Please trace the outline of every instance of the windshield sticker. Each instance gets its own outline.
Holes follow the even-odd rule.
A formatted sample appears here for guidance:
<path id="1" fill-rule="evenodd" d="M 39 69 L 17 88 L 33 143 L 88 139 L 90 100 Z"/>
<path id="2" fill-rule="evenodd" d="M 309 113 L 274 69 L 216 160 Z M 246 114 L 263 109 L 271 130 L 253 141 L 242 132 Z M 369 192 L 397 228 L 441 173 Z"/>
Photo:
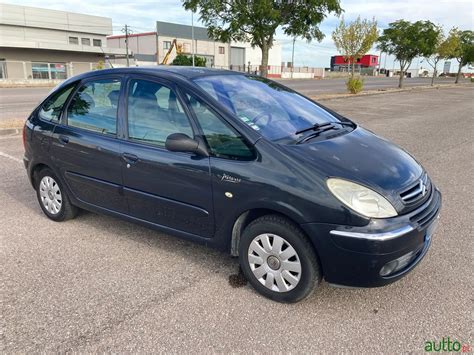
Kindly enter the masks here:
<path id="1" fill-rule="evenodd" d="M 244 116 L 239 116 L 239 117 L 243 122 L 248 123 L 251 121 L 248 117 Z"/>
<path id="2" fill-rule="evenodd" d="M 238 116 L 242 121 L 252 128 L 257 131 L 261 128 L 254 123 L 253 123 L 251 119 L 246 116 L 241 115 L 243 116 Z"/>

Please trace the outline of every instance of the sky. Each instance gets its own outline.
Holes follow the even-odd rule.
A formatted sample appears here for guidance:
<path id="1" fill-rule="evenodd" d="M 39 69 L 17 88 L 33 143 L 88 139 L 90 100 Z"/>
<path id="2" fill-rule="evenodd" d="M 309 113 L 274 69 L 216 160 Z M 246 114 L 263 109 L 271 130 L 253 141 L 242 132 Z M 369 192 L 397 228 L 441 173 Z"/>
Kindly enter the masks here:
<path id="1" fill-rule="evenodd" d="M 183 9 L 181 0 L 116 0 L 112 1 L 82 0 L 5 0 L 6 3 L 68 11 L 108 17 L 112 18 L 115 33 L 119 33 L 124 24 L 130 25 L 134 33 L 154 31 L 155 21 L 164 21 L 191 25 L 191 13 Z M 343 14 L 346 21 L 354 20 L 358 16 L 370 19 L 375 17 L 381 30 L 387 27 L 389 23 L 401 19 L 412 21 L 423 20 L 429 20 L 444 27 L 446 33 L 451 27 L 456 26 L 461 29 L 469 29 L 474 30 L 474 0 L 418 0 L 414 1 L 402 0 L 341 0 L 341 6 L 344 10 Z M 329 15 L 320 25 L 320 29 L 326 34 L 322 42 L 313 41 L 309 43 L 304 40 L 297 40 L 295 46 L 295 66 L 329 67 L 330 56 L 338 54 L 330 35 L 341 19 L 333 15 Z M 276 37 L 282 45 L 282 61 L 291 61 L 292 39 L 284 35 L 283 31 L 279 28 Z M 410 68 L 427 67 L 421 60 L 416 60 Z M 389 69 L 398 64 L 393 62 L 393 58 L 387 57 L 386 64 Z M 196 26 L 200 25 L 199 14 L 195 14 L 194 21 Z M 380 54 L 374 47 L 371 53 Z M 381 64 L 385 62 L 384 56 Z"/>

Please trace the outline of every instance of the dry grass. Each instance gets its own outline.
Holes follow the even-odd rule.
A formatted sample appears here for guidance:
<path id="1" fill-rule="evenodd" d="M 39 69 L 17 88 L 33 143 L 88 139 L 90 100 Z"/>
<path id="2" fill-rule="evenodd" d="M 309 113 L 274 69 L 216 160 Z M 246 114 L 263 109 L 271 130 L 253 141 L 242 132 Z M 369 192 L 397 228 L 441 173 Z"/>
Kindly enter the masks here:
<path id="1" fill-rule="evenodd" d="M 7 120 L 1 120 L 0 123 L 0 130 L 3 129 L 15 129 L 22 128 L 25 122 L 25 119 L 9 119 Z"/>

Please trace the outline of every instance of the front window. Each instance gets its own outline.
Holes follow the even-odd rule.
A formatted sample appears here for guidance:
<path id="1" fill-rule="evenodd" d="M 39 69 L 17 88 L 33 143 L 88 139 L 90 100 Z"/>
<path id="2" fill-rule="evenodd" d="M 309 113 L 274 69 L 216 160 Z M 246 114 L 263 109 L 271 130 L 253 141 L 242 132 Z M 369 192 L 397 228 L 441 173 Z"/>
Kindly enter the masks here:
<path id="1" fill-rule="evenodd" d="M 97 47 L 101 47 L 102 45 L 102 41 L 99 39 L 93 39 L 93 46 Z"/>
<path id="2" fill-rule="evenodd" d="M 89 38 L 81 38 L 81 44 L 86 46 L 90 46 L 91 43 Z"/>
<path id="3" fill-rule="evenodd" d="M 187 96 L 191 107 L 203 132 L 203 137 L 207 144 L 212 155 L 220 158 L 238 160 L 250 160 L 254 159 L 254 152 L 251 146 L 247 144 L 244 138 L 239 135 L 237 131 L 236 131 L 217 116 L 207 105 L 197 98 L 188 94 Z"/>
<path id="4" fill-rule="evenodd" d="M 293 143 L 303 135 L 295 133 L 300 130 L 307 128 L 313 125 L 328 122 L 340 122 L 337 118 L 311 101 L 296 93 L 276 83 L 263 78 L 236 74 L 237 75 L 217 75 L 201 77 L 194 80 L 201 88 L 225 106 L 245 123 L 271 141 L 283 143 Z"/>

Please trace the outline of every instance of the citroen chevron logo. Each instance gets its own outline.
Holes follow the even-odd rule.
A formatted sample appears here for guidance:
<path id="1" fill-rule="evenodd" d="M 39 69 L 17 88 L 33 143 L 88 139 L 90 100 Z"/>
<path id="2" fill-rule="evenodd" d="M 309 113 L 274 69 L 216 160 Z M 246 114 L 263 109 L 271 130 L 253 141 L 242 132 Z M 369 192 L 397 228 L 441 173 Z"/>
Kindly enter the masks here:
<path id="1" fill-rule="evenodd" d="M 424 182 L 422 182 L 424 181 L 420 179 L 419 185 L 421 190 L 422 196 L 425 196 L 427 192 L 427 188 Z"/>

